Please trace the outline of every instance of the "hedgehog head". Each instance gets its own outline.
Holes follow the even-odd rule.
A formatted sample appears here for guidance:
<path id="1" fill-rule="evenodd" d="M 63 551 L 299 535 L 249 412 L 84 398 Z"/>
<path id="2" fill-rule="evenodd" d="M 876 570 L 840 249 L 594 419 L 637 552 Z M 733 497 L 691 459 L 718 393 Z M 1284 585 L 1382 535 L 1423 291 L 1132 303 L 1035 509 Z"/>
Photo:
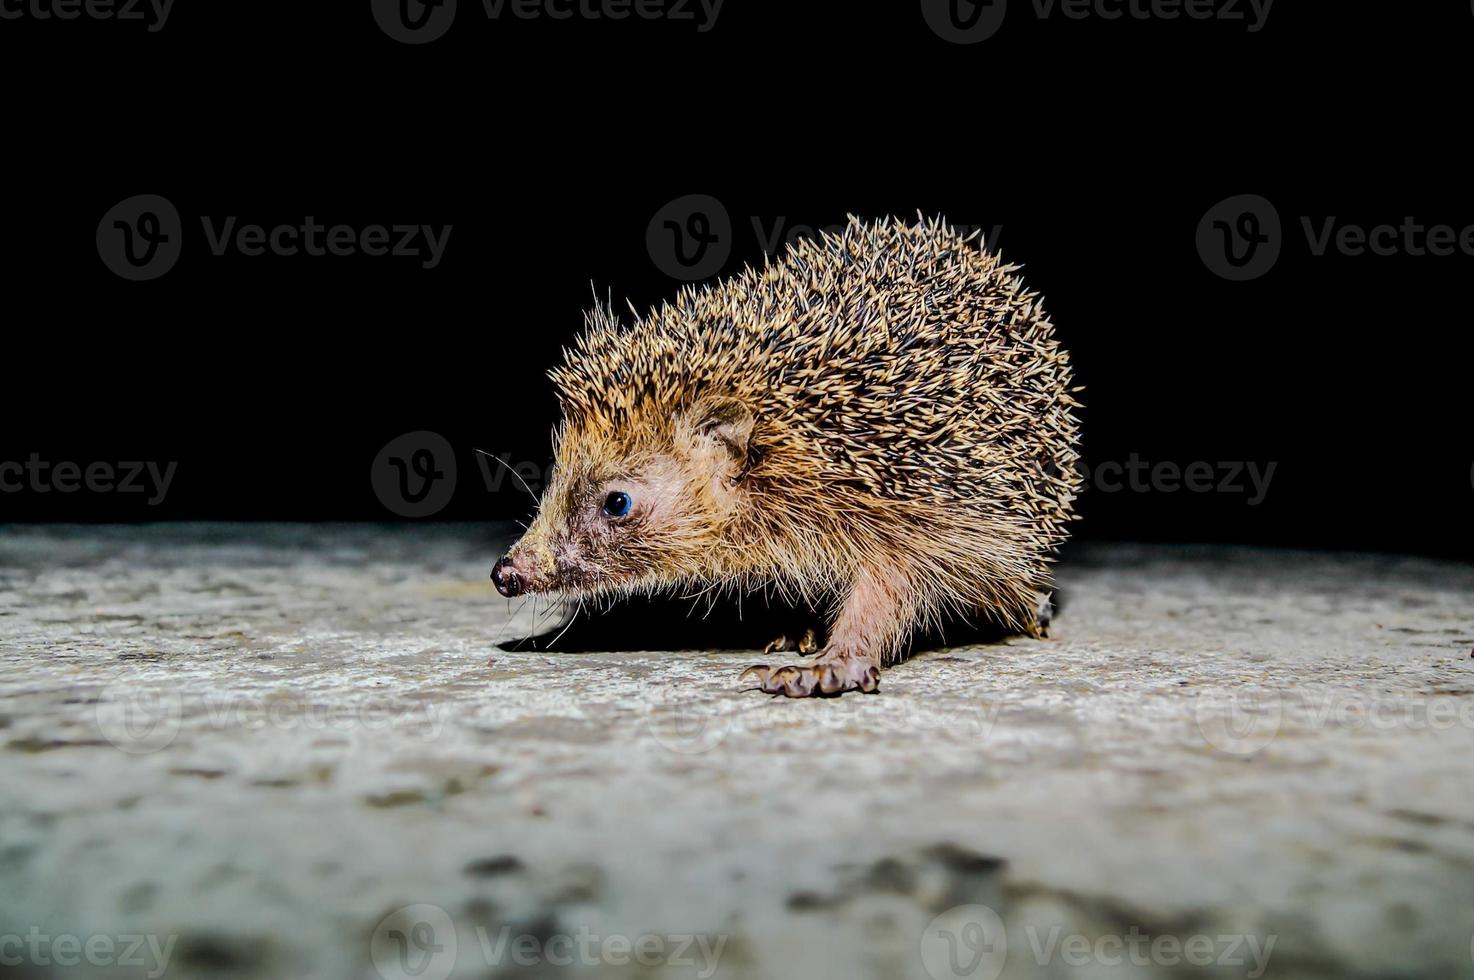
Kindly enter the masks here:
<path id="1" fill-rule="evenodd" d="M 747 466 L 755 414 L 743 401 L 722 395 L 704 395 L 682 406 L 666 407 L 652 404 L 614 413 L 565 409 L 565 420 L 557 440 L 556 461 L 533 523 L 493 571 L 493 580 L 505 596 L 552 591 L 575 595 L 649 590 L 701 575 L 740 503 L 739 479 Z"/>

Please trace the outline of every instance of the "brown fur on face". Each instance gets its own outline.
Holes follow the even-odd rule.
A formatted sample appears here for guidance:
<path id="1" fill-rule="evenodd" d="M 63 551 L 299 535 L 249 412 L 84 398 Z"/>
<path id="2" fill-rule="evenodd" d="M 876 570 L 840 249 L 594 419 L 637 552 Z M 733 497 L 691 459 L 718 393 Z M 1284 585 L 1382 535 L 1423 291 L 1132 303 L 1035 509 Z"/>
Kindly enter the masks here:
<path id="1" fill-rule="evenodd" d="M 710 564 L 711 550 L 744 502 L 736 481 L 746 463 L 754 417 L 750 409 L 730 398 L 702 399 L 672 417 L 642 419 L 627 432 L 612 431 L 606 420 L 595 419 L 569 425 L 558 441 L 557 460 L 536 519 L 508 556 L 523 571 L 528 592 L 592 593 L 654 588 L 687 571 L 694 577 Z M 615 517 L 604 512 L 605 499 L 618 491 L 633 500 L 628 514 Z"/>

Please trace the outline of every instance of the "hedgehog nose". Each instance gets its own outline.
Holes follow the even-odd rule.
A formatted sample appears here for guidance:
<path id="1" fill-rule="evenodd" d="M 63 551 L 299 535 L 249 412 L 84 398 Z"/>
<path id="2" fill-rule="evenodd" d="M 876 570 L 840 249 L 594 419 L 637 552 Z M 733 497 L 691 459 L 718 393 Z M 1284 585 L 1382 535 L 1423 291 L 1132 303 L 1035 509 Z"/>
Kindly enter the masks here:
<path id="1" fill-rule="evenodd" d="M 520 594 L 523 590 L 524 585 L 522 577 L 509 557 L 503 557 L 495 563 L 491 571 L 491 578 L 499 592 L 505 597 L 514 597 Z"/>

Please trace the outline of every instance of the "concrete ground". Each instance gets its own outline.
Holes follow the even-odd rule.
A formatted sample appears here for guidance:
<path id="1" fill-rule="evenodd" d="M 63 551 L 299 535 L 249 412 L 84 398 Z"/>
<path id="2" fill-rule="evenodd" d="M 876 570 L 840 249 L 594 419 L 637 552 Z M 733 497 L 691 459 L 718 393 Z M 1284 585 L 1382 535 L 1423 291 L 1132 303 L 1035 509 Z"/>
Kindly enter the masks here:
<path id="1" fill-rule="evenodd" d="M 1474 977 L 1474 569 L 1420 559 L 1130 546 L 1071 551 L 1059 572 L 1067 602 L 1050 637 L 934 650 L 885 673 L 879 695 L 792 702 L 734 689 L 751 652 L 562 652 L 497 646 L 533 630 L 535 609 L 497 598 L 485 579 L 500 528 L 201 526 L 130 528 L 0 528 L 0 975 L 373 978 L 538 975 L 752 977 Z"/>

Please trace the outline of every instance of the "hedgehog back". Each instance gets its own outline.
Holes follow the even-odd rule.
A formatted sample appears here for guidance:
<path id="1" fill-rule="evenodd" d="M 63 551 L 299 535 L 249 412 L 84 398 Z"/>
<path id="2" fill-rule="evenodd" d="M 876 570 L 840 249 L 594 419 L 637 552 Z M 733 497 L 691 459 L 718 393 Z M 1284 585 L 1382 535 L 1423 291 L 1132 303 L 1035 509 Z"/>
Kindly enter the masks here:
<path id="1" fill-rule="evenodd" d="M 778 260 L 713 285 L 682 290 L 674 299 L 624 327 L 608 308 L 589 313 L 586 331 L 553 374 L 569 423 L 620 428 L 668 418 L 704 393 L 739 397 L 753 408 L 758 420 L 753 439 L 782 438 L 804 442 L 819 478 L 859 486 L 877 497 L 909 500 L 988 501 L 1050 526 L 1064 522 L 1077 486 L 1071 369 L 1037 295 L 1027 290 L 1016 272 L 938 220 L 909 224 L 888 220 L 867 224 L 852 218 L 842 233 L 793 243 Z"/>

